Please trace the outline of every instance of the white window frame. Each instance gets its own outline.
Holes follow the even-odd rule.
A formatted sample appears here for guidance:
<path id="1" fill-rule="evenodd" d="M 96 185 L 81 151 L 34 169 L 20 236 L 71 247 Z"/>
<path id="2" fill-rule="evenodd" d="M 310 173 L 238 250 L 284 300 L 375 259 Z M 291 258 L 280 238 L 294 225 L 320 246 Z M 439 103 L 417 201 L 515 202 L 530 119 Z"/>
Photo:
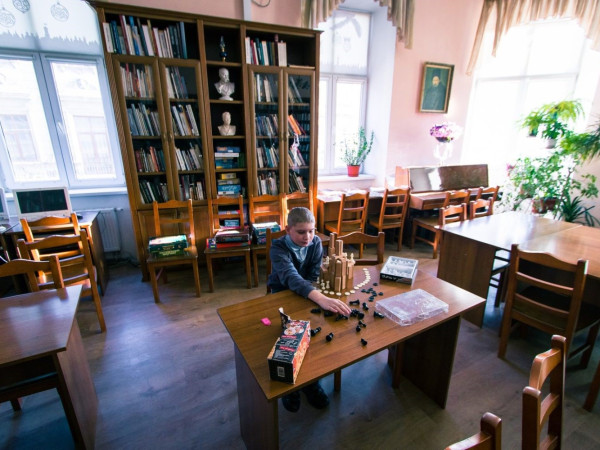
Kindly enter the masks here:
<path id="1" fill-rule="evenodd" d="M 0 139 L 0 162 L 2 166 L 0 173 L 3 177 L 3 184 L 10 189 L 58 186 L 66 186 L 70 189 L 81 189 L 115 187 L 125 187 L 125 181 L 118 137 L 104 61 L 102 56 L 47 53 L 41 52 L 15 51 L 1 49 L 0 56 L 15 59 L 25 59 L 32 62 L 37 78 L 40 94 L 60 179 L 55 181 L 31 182 L 20 182 L 15 180 L 13 176 L 4 139 Z M 102 102 L 104 108 L 109 137 L 109 143 L 114 164 L 116 178 L 109 180 L 77 180 L 74 171 L 59 102 L 53 79 L 51 66 L 51 62 L 62 62 L 95 64 L 98 75 Z"/>

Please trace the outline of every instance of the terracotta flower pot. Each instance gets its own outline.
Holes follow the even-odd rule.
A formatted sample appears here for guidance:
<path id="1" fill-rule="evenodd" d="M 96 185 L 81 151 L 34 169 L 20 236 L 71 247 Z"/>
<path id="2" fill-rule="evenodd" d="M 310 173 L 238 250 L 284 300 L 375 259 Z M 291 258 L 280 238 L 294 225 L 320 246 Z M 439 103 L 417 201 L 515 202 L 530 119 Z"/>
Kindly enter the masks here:
<path id="1" fill-rule="evenodd" d="M 347 173 L 349 177 L 357 177 L 359 176 L 360 166 L 361 165 L 347 165 Z"/>

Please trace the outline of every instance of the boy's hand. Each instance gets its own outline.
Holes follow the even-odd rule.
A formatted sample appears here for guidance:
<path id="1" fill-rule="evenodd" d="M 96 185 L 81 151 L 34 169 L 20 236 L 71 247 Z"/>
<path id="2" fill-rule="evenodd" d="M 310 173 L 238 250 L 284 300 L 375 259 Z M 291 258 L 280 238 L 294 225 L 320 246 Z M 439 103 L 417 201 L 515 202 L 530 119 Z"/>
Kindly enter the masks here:
<path id="1" fill-rule="evenodd" d="M 325 310 L 340 314 L 347 315 L 351 314 L 351 308 L 347 304 L 342 301 L 338 299 L 328 297 L 321 293 L 316 290 L 312 290 L 309 295 L 308 298 Z"/>

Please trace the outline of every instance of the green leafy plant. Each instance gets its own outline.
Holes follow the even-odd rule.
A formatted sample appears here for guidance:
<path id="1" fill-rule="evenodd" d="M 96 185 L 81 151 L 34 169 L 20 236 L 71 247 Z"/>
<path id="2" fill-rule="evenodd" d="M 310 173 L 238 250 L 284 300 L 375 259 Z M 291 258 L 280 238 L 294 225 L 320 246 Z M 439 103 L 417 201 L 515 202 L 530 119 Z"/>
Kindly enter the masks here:
<path id="1" fill-rule="evenodd" d="M 580 196 L 571 197 L 568 193 L 558 208 L 559 214 L 557 217 L 567 222 L 571 222 L 582 223 L 592 227 L 596 225 L 600 225 L 600 221 L 589 212 L 596 206 L 591 206 L 587 207 L 583 205 L 583 198 Z"/>
<path id="2" fill-rule="evenodd" d="M 594 125 L 593 125 L 590 131 L 581 133 L 573 133 L 565 137 L 561 142 L 561 147 L 567 152 L 578 156 L 585 160 L 589 160 L 594 158 L 600 156 L 600 120 Z"/>
<path id="3" fill-rule="evenodd" d="M 368 140 L 367 138 L 367 134 L 364 128 L 360 126 L 358 133 L 350 137 L 348 137 L 342 141 L 342 149 L 341 160 L 347 165 L 352 165 L 357 166 L 362 164 L 371 151 L 374 138 L 374 134 L 372 131 Z"/>
<path id="4" fill-rule="evenodd" d="M 526 128 L 531 136 L 536 136 L 539 134 L 542 138 L 555 140 L 570 135 L 572 132 L 568 125 L 572 122 L 575 122 L 583 113 L 583 108 L 580 102 L 576 100 L 566 100 L 558 102 L 550 103 L 544 105 L 537 109 L 530 112 L 520 123 L 522 127 Z"/>

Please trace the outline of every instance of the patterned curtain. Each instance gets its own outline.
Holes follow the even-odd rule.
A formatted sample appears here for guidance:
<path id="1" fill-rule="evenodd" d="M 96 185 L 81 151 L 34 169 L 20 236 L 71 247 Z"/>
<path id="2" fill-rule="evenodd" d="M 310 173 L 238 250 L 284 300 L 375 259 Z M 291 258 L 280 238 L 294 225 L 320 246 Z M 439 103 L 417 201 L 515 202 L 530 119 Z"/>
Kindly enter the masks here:
<path id="1" fill-rule="evenodd" d="M 415 0 L 378 0 L 380 5 L 387 7 L 388 13 L 388 18 L 396 28 L 398 41 L 404 42 L 405 48 L 412 48 L 413 26 L 414 8 Z M 302 26 L 309 28 L 316 28 L 318 23 L 326 21 L 344 0 L 302 0 Z"/>
<path id="2" fill-rule="evenodd" d="M 483 7 L 469 63 L 467 69 L 467 74 L 471 74 L 477 63 L 485 30 L 494 11 L 496 21 L 494 25 L 495 34 L 492 54 L 495 55 L 498 46 L 503 35 L 513 26 L 550 18 L 571 18 L 576 20 L 583 28 L 587 38 L 591 39 L 593 49 L 600 50 L 600 0 L 483 0 Z"/>

